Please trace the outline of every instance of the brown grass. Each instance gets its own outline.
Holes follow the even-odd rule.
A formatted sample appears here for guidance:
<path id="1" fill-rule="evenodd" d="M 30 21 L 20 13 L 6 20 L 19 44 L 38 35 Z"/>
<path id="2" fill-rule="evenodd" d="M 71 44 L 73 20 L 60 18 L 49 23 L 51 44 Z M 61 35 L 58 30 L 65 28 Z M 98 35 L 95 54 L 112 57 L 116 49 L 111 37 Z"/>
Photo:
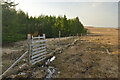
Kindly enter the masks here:
<path id="1" fill-rule="evenodd" d="M 56 53 L 56 59 L 50 64 L 48 65 L 51 65 L 59 69 L 61 72 L 58 78 L 117 78 L 118 76 L 118 30 L 113 28 L 100 28 L 88 27 L 89 33 L 88 35 L 80 37 L 80 39 L 74 45 L 67 48 L 61 53 Z M 23 52 L 27 50 L 27 46 L 26 41 L 22 41 L 14 44 L 14 46 L 6 48 L 11 50 L 15 49 L 19 51 L 10 51 L 8 54 L 5 47 L 5 49 L 3 48 L 4 52 L 3 57 L 3 71 L 5 71 L 19 56 L 23 54 Z M 47 50 L 48 54 L 58 48 L 58 38 L 52 38 L 47 40 Z M 68 37 L 70 38 L 61 38 L 61 47 L 63 47 L 74 41 L 73 37 Z M 39 78 L 44 77 L 44 75 L 41 70 L 43 68 L 36 66 L 33 67 L 37 69 L 36 70 L 34 76 L 35 78 Z M 20 66 L 17 66 L 11 70 L 15 71 L 18 70 L 18 71 L 25 72 L 27 70 L 22 69 L 20 70 L 16 68 Z M 108 54 L 106 50 L 107 48 L 111 54 Z M 9 73 L 10 75 L 15 74 L 10 71 Z M 78 37 L 75 37 L 75 39 L 78 39 Z M 17 75 L 20 72 L 16 72 Z M 23 63 L 22 61 L 21 63 Z"/>
<path id="2" fill-rule="evenodd" d="M 61 70 L 61 74 L 60 74 L 59 78 L 117 78 L 118 76 L 118 30 L 110 28 L 88 28 L 90 34 L 87 35 L 82 37 L 81 38 L 75 45 L 70 47 L 67 49 L 62 53 L 57 55 L 56 57 L 57 57 L 55 61 L 53 61 L 51 65 L 53 65 L 60 69 Z M 108 54 L 106 50 L 107 48 L 111 54 Z"/>

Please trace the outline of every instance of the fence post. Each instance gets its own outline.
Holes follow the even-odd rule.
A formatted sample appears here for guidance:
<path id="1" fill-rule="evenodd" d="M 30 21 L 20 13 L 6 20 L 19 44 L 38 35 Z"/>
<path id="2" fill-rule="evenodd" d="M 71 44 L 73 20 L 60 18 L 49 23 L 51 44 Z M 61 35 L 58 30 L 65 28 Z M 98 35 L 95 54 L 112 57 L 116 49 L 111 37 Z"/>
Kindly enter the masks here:
<path id="1" fill-rule="evenodd" d="M 69 33 L 69 37 L 68 39 L 70 42 L 70 38 L 71 36 Z"/>
<path id="2" fill-rule="evenodd" d="M 61 34 L 59 30 L 59 49 L 60 47 L 60 34 Z"/>
<path id="3" fill-rule="evenodd" d="M 43 34 L 43 38 L 45 39 L 45 34 Z"/>
<path id="4" fill-rule="evenodd" d="M 74 39 L 74 34 L 73 36 L 73 41 Z"/>
<path id="5" fill-rule="evenodd" d="M 37 36 L 40 37 L 40 35 Z M 40 38 L 39 39 L 40 41 Z"/>
<path id="6" fill-rule="evenodd" d="M 45 34 L 43 34 L 43 38 L 45 41 Z M 46 44 L 46 42 L 44 43 Z M 44 46 L 46 47 L 48 46 Z"/>
<path id="7" fill-rule="evenodd" d="M 43 34 L 44 41 L 46 39 L 45 34 Z M 47 48 L 47 44 L 45 47 Z M 46 42 L 45 43 L 46 45 Z"/>
<path id="8" fill-rule="evenodd" d="M 28 45 L 28 65 L 30 65 L 30 61 L 31 49 L 31 34 L 29 34 L 27 35 Z"/>
<path id="9" fill-rule="evenodd" d="M 77 34 L 77 39 L 78 37 L 78 32 Z"/>

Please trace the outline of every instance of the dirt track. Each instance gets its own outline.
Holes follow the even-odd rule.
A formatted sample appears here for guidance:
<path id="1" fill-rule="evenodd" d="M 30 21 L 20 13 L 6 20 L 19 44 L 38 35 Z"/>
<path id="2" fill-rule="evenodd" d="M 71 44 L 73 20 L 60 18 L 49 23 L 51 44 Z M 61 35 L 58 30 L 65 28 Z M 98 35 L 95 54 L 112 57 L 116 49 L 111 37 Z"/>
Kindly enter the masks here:
<path id="1" fill-rule="evenodd" d="M 86 36 L 81 37 L 74 46 L 71 46 L 62 53 L 61 54 L 57 54 L 56 57 L 55 61 L 54 61 L 49 65 L 53 65 L 61 70 L 61 74 L 60 74 L 59 78 L 117 78 L 118 74 L 118 31 L 117 29 L 107 28 L 88 28 L 88 29 L 90 33 Z M 110 54 L 106 51 L 107 48 L 110 53 Z"/>

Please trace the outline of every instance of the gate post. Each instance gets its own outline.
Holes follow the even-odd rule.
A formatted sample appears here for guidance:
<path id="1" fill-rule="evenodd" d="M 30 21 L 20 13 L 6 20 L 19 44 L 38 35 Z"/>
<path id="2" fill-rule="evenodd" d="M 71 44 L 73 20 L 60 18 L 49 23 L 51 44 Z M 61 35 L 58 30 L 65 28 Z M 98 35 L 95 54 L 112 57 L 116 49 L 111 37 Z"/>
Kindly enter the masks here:
<path id="1" fill-rule="evenodd" d="M 31 52 L 31 34 L 29 34 L 27 35 L 28 47 L 28 65 L 30 65 L 30 62 L 31 58 L 30 60 Z"/>
<path id="2" fill-rule="evenodd" d="M 43 36 L 44 41 L 46 38 L 44 33 Z M 44 43 L 46 44 L 46 42 Z M 46 47 L 48 46 L 44 46 Z"/>
<path id="3" fill-rule="evenodd" d="M 45 39 L 45 34 L 43 34 L 43 38 Z"/>

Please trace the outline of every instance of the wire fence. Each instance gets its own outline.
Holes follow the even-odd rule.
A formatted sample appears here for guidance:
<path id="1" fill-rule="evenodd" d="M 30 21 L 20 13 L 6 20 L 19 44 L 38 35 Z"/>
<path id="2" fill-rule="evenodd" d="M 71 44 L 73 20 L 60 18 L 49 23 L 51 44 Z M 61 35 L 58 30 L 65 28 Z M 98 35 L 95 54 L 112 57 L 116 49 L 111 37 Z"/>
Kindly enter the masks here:
<path id="1" fill-rule="evenodd" d="M 20 65 L 26 63 L 30 66 L 37 64 L 35 63 L 39 63 L 39 62 L 44 60 L 45 58 L 46 60 L 46 55 L 53 51 L 57 48 L 62 48 L 63 46 L 63 48 L 67 45 L 71 44 L 75 39 L 80 39 L 80 36 L 78 35 L 74 36 L 76 35 L 73 36 L 72 34 L 72 36 L 70 35 L 66 37 L 62 37 L 60 36 L 61 34 L 60 30 L 59 33 L 59 38 L 55 38 L 47 39 L 45 38 L 45 34 L 43 34 L 43 36 L 34 37 L 32 36 L 31 38 L 30 34 L 28 34 L 27 43 L 28 45 L 27 50 L 29 51 L 27 51 L 14 62 L 9 68 L 5 70 L 3 74 L 1 76 L 5 75 L 6 73 L 16 65 Z M 20 60 L 22 60 L 23 58 L 23 62 L 20 62 Z M 28 54 L 28 55 L 25 54 L 29 53 Z"/>

